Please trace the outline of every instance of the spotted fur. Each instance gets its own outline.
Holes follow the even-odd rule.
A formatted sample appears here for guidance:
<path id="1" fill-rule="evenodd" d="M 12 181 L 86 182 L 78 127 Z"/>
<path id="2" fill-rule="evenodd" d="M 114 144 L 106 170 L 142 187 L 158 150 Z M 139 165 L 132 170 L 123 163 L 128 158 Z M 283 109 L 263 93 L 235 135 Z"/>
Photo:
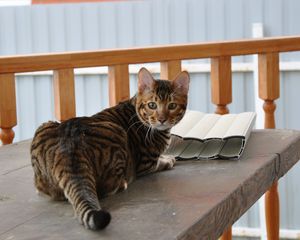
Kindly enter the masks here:
<path id="1" fill-rule="evenodd" d="M 138 92 L 134 97 L 111 108 L 106 109 L 90 117 L 80 117 L 71 119 L 61 123 L 51 121 L 43 124 L 37 129 L 31 145 L 31 156 L 34 173 L 35 186 L 39 191 L 48 195 L 56 200 L 69 199 L 79 220 L 86 228 L 95 230 L 104 228 L 109 224 L 111 216 L 108 212 L 102 209 L 99 203 L 100 198 L 126 189 L 128 184 L 138 177 L 153 172 L 172 168 L 175 162 L 174 157 L 161 155 L 169 144 L 171 127 L 181 120 L 186 110 L 189 75 L 183 71 L 174 81 L 154 80 L 151 75 L 146 69 L 142 68 L 139 73 Z"/>

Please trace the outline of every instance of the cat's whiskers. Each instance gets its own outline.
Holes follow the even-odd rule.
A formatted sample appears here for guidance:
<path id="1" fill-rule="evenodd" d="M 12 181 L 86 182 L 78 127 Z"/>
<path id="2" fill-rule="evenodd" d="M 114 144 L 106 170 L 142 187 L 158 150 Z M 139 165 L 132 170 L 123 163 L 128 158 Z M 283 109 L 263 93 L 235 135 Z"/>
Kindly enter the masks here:
<path id="1" fill-rule="evenodd" d="M 141 126 L 138 127 L 136 131 L 137 134 L 138 132 L 141 127 L 145 127 L 146 126 L 142 123 L 141 122 Z"/>
<path id="2" fill-rule="evenodd" d="M 137 113 L 133 114 L 133 115 L 129 120 L 128 122 L 130 123 L 133 119 L 136 115 L 137 117 Z"/>
<path id="3" fill-rule="evenodd" d="M 150 138 L 153 143 L 153 137 L 155 129 L 151 127 L 150 134 Z"/>
<path id="4" fill-rule="evenodd" d="M 130 128 L 137 124 L 138 123 L 142 124 L 143 125 L 138 119 L 137 121 L 130 125 L 128 129 L 127 130 L 127 134 L 129 132 Z"/>
<path id="5" fill-rule="evenodd" d="M 148 138 L 148 134 L 151 133 L 151 129 L 152 129 L 151 125 L 149 125 L 145 138 L 145 142 L 147 142 L 147 138 L 150 144 L 152 142 L 150 137 L 151 137 L 149 134 L 149 140 Z"/>

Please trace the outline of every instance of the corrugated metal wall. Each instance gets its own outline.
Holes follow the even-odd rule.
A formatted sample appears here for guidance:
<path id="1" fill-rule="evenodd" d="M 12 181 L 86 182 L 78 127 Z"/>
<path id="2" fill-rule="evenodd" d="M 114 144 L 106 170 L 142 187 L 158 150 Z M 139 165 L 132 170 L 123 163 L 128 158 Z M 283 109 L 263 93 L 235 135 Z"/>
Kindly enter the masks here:
<path id="1" fill-rule="evenodd" d="M 122 47 L 141 46 L 157 44 L 182 43 L 204 41 L 231 39 L 251 38 L 251 28 L 253 23 L 258 22 L 263 23 L 266 36 L 272 36 L 300 34 L 300 1 L 295 0 L 158 0 L 156 1 L 147 1 L 66 5 L 7 7 L 0 8 L 0 55 L 7 55 L 33 53 L 100 49 Z M 17 76 L 17 85 L 18 125 L 15 129 L 16 133 L 16 140 L 31 138 L 35 129 L 40 123 L 53 118 L 53 93 L 51 75 L 44 74 L 32 76 Z M 76 75 L 76 107 L 78 116 L 85 115 L 90 115 L 108 106 L 108 91 L 107 76 L 103 74 L 84 75 Z M 277 127 L 300 129 L 300 113 L 298 105 L 298 94 L 300 87 L 300 71 L 287 71 L 281 73 L 281 98 L 277 102 Z M 281 207 L 281 227 L 292 229 L 300 229 L 300 208 L 298 204 L 300 197 L 298 183 L 300 179 L 300 165 L 298 164 L 280 183 Z M 254 111 L 254 101 L 253 72 L 234 72 L 233 77 L 233 102 L 230 106 L 231 112 Z M 211 113 L 215 108 L 210 102 L 210 82 L 208 73 L 193 73 L 192 77 L 190 97 L 190 108 Z M 242 226 L 259 227 L 258 208 L 256 205 L 236 224 Z M 300 53 L 281 54 L 281 61 L 300 61 Z M 252 56 L 234 57 L 233 62 L 252 62 Z M 131 80 L 131 86 L 132 94 L 136 89 L 136 76 L 132 73 Z M 207 59 L 199 62 L 208 62 Z"/>

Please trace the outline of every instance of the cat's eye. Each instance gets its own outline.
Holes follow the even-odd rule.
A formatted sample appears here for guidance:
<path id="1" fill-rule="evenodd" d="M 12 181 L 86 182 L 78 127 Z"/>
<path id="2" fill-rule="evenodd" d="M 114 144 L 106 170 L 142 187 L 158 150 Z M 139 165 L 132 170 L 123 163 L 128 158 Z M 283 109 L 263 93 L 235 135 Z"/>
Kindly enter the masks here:
<path id="1" fill-rule="evenodd" d="M 157 104 L 154 102 L 149 102 L 148 105 L 149 108 L 152 109 L 156 109 L 157 108 Z"/>
<path id="2" fill-rule="evenodd" d="M 168 106 L 169 111 L 170 110 L 174 110 L 177 106 L 177 104 L 175 103 L 170 103 Z"/>

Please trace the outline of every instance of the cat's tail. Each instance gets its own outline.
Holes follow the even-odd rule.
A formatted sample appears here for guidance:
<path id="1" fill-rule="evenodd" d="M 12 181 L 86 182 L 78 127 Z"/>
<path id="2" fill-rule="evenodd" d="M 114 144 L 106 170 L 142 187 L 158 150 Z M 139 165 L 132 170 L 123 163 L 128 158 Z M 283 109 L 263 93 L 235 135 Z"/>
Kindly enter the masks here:
<path id="1" fill-rule="evenodd" d="M 87 229 L 95 230 L 99 230 L 104 228 L 110 223 L 111 217 L 110 213 L 102 209 L 101 209 L 99 201 L 97 195 L 95 184 L 91 183 L 88 179 L 71 177 L 69 181 L 65 182 L 65 187 L 61 187 L 64 189 L 64 193 L 68 200 L 72 204 L 79 222 L 83 224 Z M 64 183 L 61 180 L 60 183 Z"/>

